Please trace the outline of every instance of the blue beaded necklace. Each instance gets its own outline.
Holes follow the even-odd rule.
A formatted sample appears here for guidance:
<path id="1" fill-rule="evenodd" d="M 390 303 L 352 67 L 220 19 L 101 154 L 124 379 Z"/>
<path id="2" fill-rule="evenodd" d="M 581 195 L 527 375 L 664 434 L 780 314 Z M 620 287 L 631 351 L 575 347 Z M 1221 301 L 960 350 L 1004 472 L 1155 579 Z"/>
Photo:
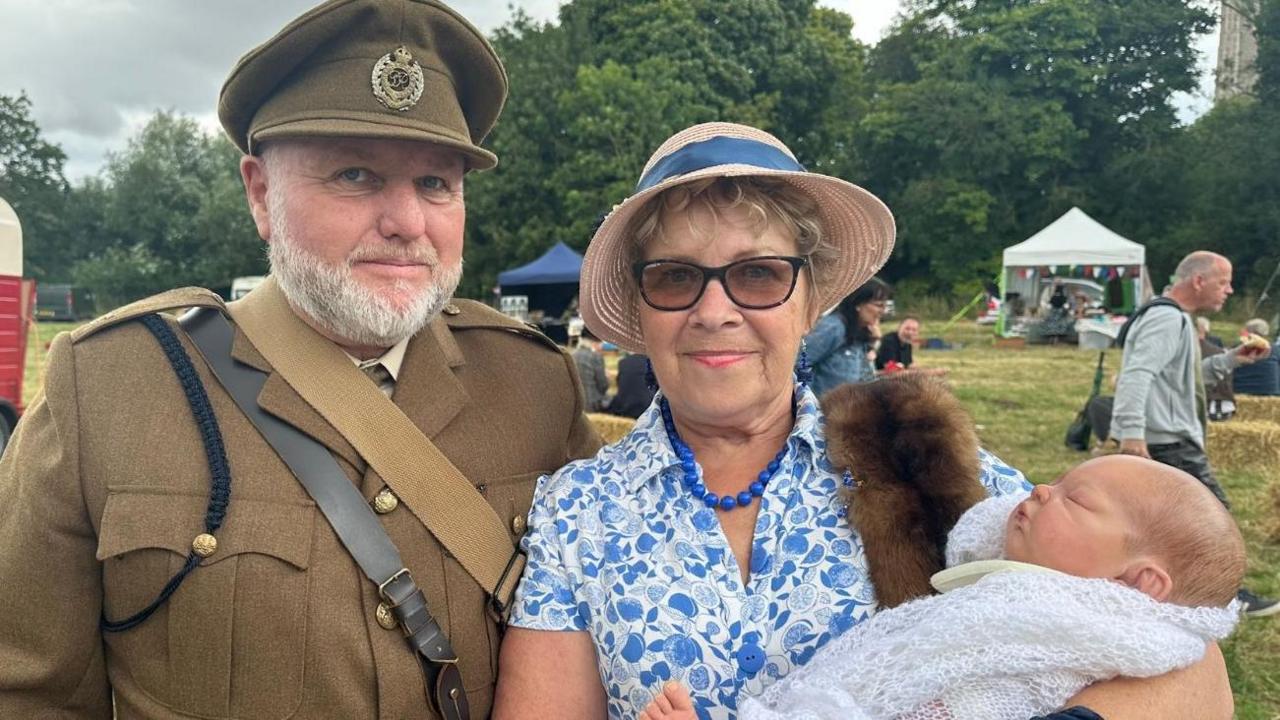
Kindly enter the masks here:
<path id="1" fill-rule="evenodd" d="M 728 494 L 722 497 L 708 490 L 701 478 L 701 470 L 696 461 L 692 449 L 682 440 L 675 426 L 669 405 L 665 397 L 660 399 L 660 409 L 669 440 L 677 456 L 680 460 L 683 473 L 683 484 L 695 499 L 700 499 L 709 508 L 717 508 L 727 511 L 750 505 L 754 498 L 761 497 L 767 484 L 780 468 L 787 449 L 786 444 L 759 474 L 747 489 L 734 495 Z"/>

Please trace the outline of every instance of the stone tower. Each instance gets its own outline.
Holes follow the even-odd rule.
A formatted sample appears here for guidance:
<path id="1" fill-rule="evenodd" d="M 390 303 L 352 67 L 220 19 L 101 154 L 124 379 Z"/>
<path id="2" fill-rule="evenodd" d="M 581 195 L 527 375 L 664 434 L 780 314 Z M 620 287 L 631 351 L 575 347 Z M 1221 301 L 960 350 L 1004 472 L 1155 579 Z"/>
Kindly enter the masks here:
<path id="1" fill-rule="evenodd" d="M 1257 80 L 1256 60 L 1257 56 L 1257 43 L 1251 18 L 1258 10 L 1258 0 L 1223 0 L 1216 71 L 1215 102 L 1252 90 Z"/>

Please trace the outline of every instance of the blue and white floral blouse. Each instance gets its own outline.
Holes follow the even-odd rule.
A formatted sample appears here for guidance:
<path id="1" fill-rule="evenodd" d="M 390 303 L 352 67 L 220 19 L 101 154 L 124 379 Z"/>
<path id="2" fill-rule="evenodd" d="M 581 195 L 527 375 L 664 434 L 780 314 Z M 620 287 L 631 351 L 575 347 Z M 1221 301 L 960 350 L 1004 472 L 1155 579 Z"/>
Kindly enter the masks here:
<path id="1" fill-rule="evenodd" d="M 875 378 L 874 366 L 868 355 L 871 346 L 863 342 L 846 343 L 846 324 L 839 312 L 832 312 L 819 319 L 815 326 L 805 338 L 804 350 L 812 369 L 813 376 L 811 387 L 818 396 L 841 384 L 851 382 L 865 382 Z"/>
<path id="2" fill-rule="evenodd" d="M 747 586 L 741 584 L 739 568 L 714 511 L 695 501 L 682 484 L 680 464 L 668 441 L 656 402 L 640 417 L 633 433 L 589 459 L 574 462 L 539 482 L 523 546 L 529 558 L 510 619 L 511 626 L 539 630 L 589 632 L 594 642 L 611 718 L 634 719 L 666 681 L 676 679 L 690 688 L 700 718 L 734 719 L 740 694 L 756 695 L 809 658 L 827 641 L 870 617 L 877 608 L 861 541 L 845 521 L 839 492 L 843 477 L 826 460 L 823 422 L 815 395 L 803 388 L 782 467 L 766 487 L 758 517 Z M 994 495 L 1030 488 L 1023 475 L 983 451 L 981 480 Z"/>

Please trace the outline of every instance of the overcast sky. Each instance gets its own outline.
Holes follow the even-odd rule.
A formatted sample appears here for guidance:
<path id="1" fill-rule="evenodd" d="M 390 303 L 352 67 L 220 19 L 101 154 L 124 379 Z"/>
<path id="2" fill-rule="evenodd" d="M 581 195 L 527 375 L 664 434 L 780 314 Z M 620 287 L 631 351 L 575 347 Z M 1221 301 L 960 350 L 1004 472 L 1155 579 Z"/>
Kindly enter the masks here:
<path id="1" fill-rule="evenodd" d="M 170 109 L 196 117 L 211 130 L 218 126 L 213 111 L 219 87 L 237 58 L 317 1 L 309 0 L 0 0 L 0 94 L 13 95 L 25 90 L 33 102 L 33 113 L 47 140 L 60 144 L 69 157 L 66 174 L 73 180 L 98 171 L 108 151 L 117 150 L 158 109 Z M 504 23 L 510 16 L 510 5 L 521 7 L 536 19 L 553 20 L 561 0 L 456 0 L 453 5 L 485 32 Z M 820 0 L 820 4 L 844 11 L 855 19 L 855 36 L 874 45 L 898 10 L 898 0 Z M 1179 99 L 1185 121 L 1207 111 L 1212 90 L 1204 90 L 1198 96 Z M 1201 42 L 1202 67 L 1211 67 L 1217 43 L 1216 35 Z M 1211 77 L 1202 86 L 1211 89 Z"/>

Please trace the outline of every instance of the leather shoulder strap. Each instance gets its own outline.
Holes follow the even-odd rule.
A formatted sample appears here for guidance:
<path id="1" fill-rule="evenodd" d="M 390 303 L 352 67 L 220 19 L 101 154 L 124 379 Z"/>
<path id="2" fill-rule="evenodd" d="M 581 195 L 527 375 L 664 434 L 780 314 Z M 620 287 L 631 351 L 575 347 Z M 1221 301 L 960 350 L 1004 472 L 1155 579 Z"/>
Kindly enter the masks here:
<path id="1" fill-rule="evenodd" d="M 1162 296 L 1156 296 L 1138 308 L 1124 323 L 1118 333 L 1115 342 L 1116 346 L 1123 349 L 1133 325 L 1145 314 L 1152 309 L 1159 307 L 1170 307 L 1182 313 L 1182 307 L 1172 299 Z M 1186 321 L 1186 316 L 1183 312 L 1182 321 L 1184 325 Z"/>
<path id="2" fill-rule="evenodd" d="M 267 378 L 266 372 L 238 363 L 231 357 L 234 330 L 222 313 L 203 308 L 186 313 L 181 322 L 222 386 L 303 485 L 364 574 L 377 586 L 378 593 L 401 627 L 424 672 L 428 696 L 437 712 L 446 720 L 469 720 L 470 714 L 454 649 L 429 610 L 426 598 L 403 563 L 400 554 L 362 496 L 339 467 L 331 453 L 317 441 L 258 407 L 257 397 Z M 168 597 L 163 592 L 159 599 L 140 614 L 119 625 L 141 620 Z M 185 573 L 174 579 L 180 582 Z"/>
<path id="3" fill-rule="evenodd" d="M 264 310 L 271 308 L 269 304 L 234 303 L 227 307 L 233 319 L 263 356 L 289 385 L 350 443 L 491 598 L 499 614 L 504 614 L 523 570 L 524 556 L 514 547 L 503 521 L 467 479 L 398 407 L 362 375 L 337 346 L 302 323 L 274 323 Z M 264 284 L 254 292 L 280 293 L 278 286 Z"/>

